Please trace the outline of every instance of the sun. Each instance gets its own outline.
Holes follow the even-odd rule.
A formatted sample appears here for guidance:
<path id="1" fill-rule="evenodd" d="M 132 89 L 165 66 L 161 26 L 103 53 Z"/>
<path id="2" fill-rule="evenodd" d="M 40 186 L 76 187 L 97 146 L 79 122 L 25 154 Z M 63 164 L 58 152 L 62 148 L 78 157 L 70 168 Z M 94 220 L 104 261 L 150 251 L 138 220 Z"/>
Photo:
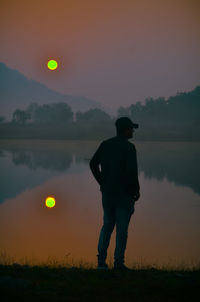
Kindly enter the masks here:
<path id="1" fill-rule="evenodd" d="M 54 197 L 50 196 L 48 196 L 45 201 L 45 203 L 46 207 L 51 208 L 53 208 L 55 206 L 56 202 Z"/>
<path id="2" fill-rule="evenodd" d="M 56 70 L 58 67 L 58 62 L 56 60 L 52 59 L 48 61 L 47 64 L 48 69 L 52 70 Z"/>

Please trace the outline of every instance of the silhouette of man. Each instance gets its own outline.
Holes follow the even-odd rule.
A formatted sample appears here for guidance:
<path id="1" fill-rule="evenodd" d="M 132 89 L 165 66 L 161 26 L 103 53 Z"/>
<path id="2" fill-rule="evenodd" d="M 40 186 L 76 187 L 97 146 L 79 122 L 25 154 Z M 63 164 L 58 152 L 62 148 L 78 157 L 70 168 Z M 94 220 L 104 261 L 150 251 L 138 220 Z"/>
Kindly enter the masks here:
<path id="1" fill-rule="evenodd" d="M 98 269 L 107 269 L 108 267 L 106 263 L 107 252 L 112 232 L 116 224 L 116 245 L 114 255 L 114 269 L 128 269 L 124 263 L 124 257 L 127 241 L 129 221 L 134 211 L 135 200 L 136 202 L 140 196 L 140 187 L 138 179 L 138 171 L 136 150 L 134 145 L 127 140 L 133 137 L 134 128 L 138 128 L 138 124 L 134 124 L 128 117 L 121 117 L 116 120 L 115 124 L 117 132 L 116 136 L 103 141 L 99 146 L 97 150 L 91 159 L 89 164 L 93 175 L 100 186 L 100 190 L 102 194 L 102 203 L 104 215 L 103 220 L 103 225 L 100 233 L 98 245 Z M 100 171 L 99 164 L 101 168 Z"/>

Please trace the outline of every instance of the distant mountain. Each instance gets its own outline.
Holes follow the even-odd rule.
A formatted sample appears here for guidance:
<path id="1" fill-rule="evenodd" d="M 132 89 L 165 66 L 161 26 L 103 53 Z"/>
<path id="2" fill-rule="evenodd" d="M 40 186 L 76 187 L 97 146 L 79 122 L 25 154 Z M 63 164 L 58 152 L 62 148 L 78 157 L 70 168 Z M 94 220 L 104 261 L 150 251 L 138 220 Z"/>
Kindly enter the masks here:
<path id="1" fill-rule="evenodd" d="M 44 104 L 51 103 L 64 102 L 68 104 L 73 109 L 71 110 L 75 112 L 79 110 L 83 112 L 93 108 L 99 108 L 106 111 L 109 111 L 109 108 L 105 108 L 98 102 L 87 98 L 83 96 L 78 96 L 66 95 L 55 91 L 50 89 L 45 85 L 33 80 L 27 78 L 22 74 L 16 70 L 8 68 L 5 64 L 0 62 L 0 115 L 6 116 L 8 118 L 12 117 L 12 112 L 17 108 L 21 109 L 25 109 L 29 104 L 33 103 Z"/>

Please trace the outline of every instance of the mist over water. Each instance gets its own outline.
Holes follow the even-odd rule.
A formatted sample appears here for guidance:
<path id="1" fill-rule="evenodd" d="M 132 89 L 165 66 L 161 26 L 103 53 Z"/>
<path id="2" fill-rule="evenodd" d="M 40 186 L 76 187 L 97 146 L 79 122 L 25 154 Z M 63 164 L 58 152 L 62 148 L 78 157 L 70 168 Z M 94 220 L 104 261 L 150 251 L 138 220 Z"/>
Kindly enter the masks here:
<path id="1" fill-rule="evenodd" d="M 0 143 L 0 168 L 2 172 L 0 178 L 0 249 L 19 261 L 24 258 L 33 259 L 37 262 L 44 261 L 49 257 L 54 257 L 61 261 L 65 259 L 78 261 L 82 259 L 91 262 L 96 261 L 98 235 L 101 227 L 103 215 L 101 204 L 101 193 L 98 185 L 93 177 L 89 168 L 89 161 L 100 142 L 96 141 L 9 141 Z M 136 204 L 134 214 L 131 219 L 126 255 L 126 263 L 140 263 L 152 265 L 198 265 L 200 250 L 199 235 L 200 219 L 200 181 L 198 175 L 200 159 L 200 143 L 135 142 L 138 157 L 139 177 L 141 188 L 141 198 Z M 45 199 L 49 194 L 56 198 L 56 206 L 50 210 L 45 207 Z M 114 231 L 108 253 L 108 258 L 112 260 L 115 244 L 115 231 Z"/>

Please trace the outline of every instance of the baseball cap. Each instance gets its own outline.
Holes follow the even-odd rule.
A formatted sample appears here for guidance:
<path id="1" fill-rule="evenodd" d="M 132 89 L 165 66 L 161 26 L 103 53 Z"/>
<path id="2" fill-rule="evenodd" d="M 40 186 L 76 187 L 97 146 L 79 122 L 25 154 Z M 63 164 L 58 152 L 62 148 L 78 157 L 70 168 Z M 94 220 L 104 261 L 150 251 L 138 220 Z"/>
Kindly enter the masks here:
<path id="1" fill-rule="evenodd" d="M 130 118 L 126 117 L 121 117 L 117 119 L 115 123 L 115 126 L 119 129 L 133 128 L 137 128 L 140 126 L 137 124 L 132 122 Z"/>

